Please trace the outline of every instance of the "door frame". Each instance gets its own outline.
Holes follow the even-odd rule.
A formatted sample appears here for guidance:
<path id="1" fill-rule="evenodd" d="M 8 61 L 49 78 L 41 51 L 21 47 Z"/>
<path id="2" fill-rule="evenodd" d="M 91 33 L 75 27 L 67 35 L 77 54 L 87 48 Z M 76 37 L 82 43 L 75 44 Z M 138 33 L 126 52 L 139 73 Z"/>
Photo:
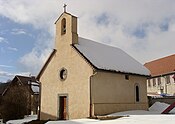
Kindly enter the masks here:
<path id="1" fill-rule="evenodd" d="M 57 120 L 59 120 L 60 116 L 59 118 L 60 114 L 59 110 L 60 108 L 60 97 L 61 97 L 65 96 L 66 98 L 66 114 L 67 112 L 66 116 L 66 120 L 70 119 L 69 118 L 69 113 L 68 108 L 69 102 L 68 104 L 69 99 L 68 101 L 69 98 L 67 93 L 63 94 L 58 94 L 57 97 Z"/>

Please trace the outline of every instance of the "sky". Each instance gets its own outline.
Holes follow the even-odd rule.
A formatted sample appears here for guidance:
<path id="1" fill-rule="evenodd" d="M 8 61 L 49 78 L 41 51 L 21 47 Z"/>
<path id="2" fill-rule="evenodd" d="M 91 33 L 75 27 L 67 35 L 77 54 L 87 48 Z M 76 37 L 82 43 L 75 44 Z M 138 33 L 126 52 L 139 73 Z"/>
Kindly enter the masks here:
<path id="1" fill-rule="evenodd" d="M 138 61 L 143 64 L 150 61 L 173 54 L 175 53 L 175 6 L 175 0 L 102 0 L 41 0 L 29 0 L 31 1 L 23 0 L 0 0 L 0 82 L 5 82 L 10 79 L 12 79 L 16 75 L 23 75 L 27 76 L 31 75 L 36 76 L 54 47 L 55 37 L 55 25 L 54 23 L 59 16 L 63 11 L 63 4 L 67 4 L 67 12 L 68 12 L 78 17 L 78 33 L 79 37 L 83 37 L 89 39 L 112 46 L 120 48 Z"/>

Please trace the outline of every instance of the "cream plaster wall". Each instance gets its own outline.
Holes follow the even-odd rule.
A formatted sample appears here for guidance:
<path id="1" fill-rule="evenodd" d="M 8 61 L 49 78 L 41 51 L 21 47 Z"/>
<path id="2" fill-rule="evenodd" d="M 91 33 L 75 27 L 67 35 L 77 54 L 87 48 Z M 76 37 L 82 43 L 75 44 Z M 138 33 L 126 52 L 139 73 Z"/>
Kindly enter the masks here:
<path id="1" fill-rule="evenodd" d="M 106 72 L 97 72 L 91 79 L 92 100 L 93 106 L 93 111 L 95 115 L 100 115 L 107 114 L 119 111 L 134 110 L 135 108 L 135 110 L 139 109 L 146 110 L 148 109 L 147 96 L 146 77 L 130 75 L 128 80 L 125 79 L 125 75 L 123 74 L 114 73 Z M 139 87 L 140 101 L 138 102 L 136 102 L 135 97 L 135 86 L 138 85 Z"/>
<path id="2" fill-rule="evenodd" d="M 59 102 L 58 101 L 58 95 L 63 94 L 68 95 L 68 106 L 67 119 L 80 118 L 87 117 L 89 116 L 90 104 L 90 87 L 89 89 L 90 76 L 93 72 L 93 69 L 87 63 L 77 52 L 71 45 L 72 43 L 73 38 L 75 43 L 76 30 L 75 27 L 71 25 L 76 25 L 76 18 L 68 14 L 63 14 L 57 22 L 56 25 L 56 45 L 55 47 L 57 51 L 44 72 L 41 77 L 40 80 L 42 86 L 41 91 L 41 113 L 40 118 L 41 120 L 52 119 L 57 119 Z M 62 18 L 66 18 L 67 27 L 66 34 L 62 35 L 60 31 Z M 67 69 L 68 73 L 67 75 L 67 79 L 65 81 L 61 81 L 59 75 L 60 71 L 63 67 Z"/>

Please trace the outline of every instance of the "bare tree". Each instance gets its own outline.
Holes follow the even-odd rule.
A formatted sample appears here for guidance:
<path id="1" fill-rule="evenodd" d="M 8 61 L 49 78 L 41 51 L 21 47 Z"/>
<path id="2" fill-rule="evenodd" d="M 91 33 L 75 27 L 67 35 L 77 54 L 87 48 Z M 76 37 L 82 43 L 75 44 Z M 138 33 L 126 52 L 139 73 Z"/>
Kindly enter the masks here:
<path id="1" fill-rule="evenodd" d="M 30 95 L 30 94 L 25 86 L 20 86 L 14 85 L 16 86 L 11 86 L 8 90 L 4 96 L 2 101 L 3 107 L 2 115 L 4 120 L 6 121 L 8 120 L 15 119 L 19 119 L 24 117 L 24 115 L 28 113 L 29 106 L 28 105 L 28 98 Z"/>

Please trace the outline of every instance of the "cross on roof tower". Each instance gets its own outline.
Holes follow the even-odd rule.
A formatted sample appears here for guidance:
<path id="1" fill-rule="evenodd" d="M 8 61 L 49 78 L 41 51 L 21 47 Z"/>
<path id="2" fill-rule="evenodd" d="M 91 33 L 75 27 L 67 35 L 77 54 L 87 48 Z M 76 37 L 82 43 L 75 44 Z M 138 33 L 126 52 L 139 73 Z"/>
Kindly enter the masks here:
<path id="1" fill-rule="evenodd" d="M 63 7 L 64 8 L 64 12 L 66 12 L 66 9 L 67 5 L 65 3 Z"/>

